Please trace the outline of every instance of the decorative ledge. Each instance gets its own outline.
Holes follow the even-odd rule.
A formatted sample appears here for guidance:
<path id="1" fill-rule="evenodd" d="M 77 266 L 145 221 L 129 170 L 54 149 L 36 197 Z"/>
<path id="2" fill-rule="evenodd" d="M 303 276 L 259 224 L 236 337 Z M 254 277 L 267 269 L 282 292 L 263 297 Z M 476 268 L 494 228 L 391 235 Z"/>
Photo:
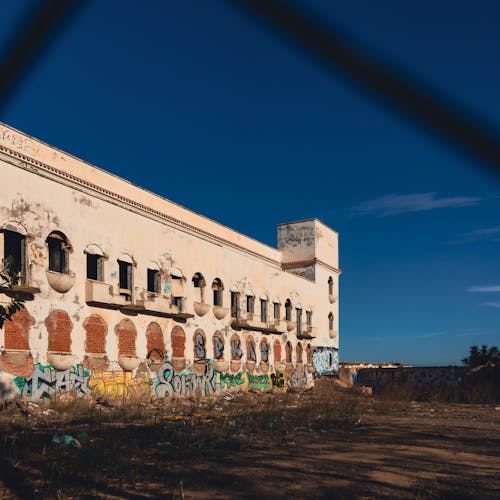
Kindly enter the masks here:
<path id="1" fill-rule="evenodd" d="M 74 286 L 76 278 L 74 273 L 61 273 L 53 271 L 47 270 L 46 274 L 49 285 L 56 291 L 60 293 L 65 293 L 71 289 Z"/>
<path id="2" fill-rule="evenodd" d="M 215 317 L 220 320 L 222 319 L 228 314 L 229 310 L 230 309 L 219 306 L 213 306 L 213 312 Z"/>
<path id="3" fill-rule="evenodd" d="M 208 304 L 200 302 L 194 302 L 193 304 L 193 308 L 195 312 L 198 316 L 202 316 L 206 315 L 209 311 L 211 306 Z"/>
<path id="4" fill-rule="evenodd" d="M 231 323 L 231 327 L 236 330 L 241 330 L 241 329 L 253 331 L 258 331 L 267 334 L 281 334 L 285 332 L 277 329 L 273 324 L 262 323 L 250 320 L 233 318 Z"/>

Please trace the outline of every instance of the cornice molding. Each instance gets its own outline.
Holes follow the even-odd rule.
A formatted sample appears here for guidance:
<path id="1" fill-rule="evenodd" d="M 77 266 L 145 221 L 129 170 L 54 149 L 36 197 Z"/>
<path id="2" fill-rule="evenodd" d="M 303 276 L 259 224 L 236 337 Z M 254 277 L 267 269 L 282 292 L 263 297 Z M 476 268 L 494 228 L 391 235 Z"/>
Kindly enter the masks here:
<path id="1" fill-rule="evenodd" d="M 134 212 L 138 214 L 169 225 L 186 233 L 197 236 L 216 244 L 222 244 L 258 258 L 276 266 L 281 266 L 281 262 L 253 251 L 219 236 L 182 221 L 163 212 L 151 208 L 141 203 L 118 194 L 114 192 L 47 164 L 0 144 L 0 151 L 27 164 L 8 162 L 13 165 L 33 173 L 53 180 L 60 179 L 65 181 L 60 183 L 81 191 L 86 192 L 98 198 Z"/>

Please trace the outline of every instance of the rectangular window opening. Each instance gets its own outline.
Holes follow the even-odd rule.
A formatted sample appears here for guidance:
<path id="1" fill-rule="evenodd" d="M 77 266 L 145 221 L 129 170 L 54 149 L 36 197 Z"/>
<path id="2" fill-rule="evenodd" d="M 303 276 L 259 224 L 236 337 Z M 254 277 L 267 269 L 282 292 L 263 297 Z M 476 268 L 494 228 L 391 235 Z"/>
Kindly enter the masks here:
<path id="1" fill-rule="evenodd" d="M 104 281 L 103 272 L 103 267 L 104 259 L 101 255 L 97 255 L 86 253 L 87 260 L 87 279 L 90 279 L 100 281 Z"/>
<path id="2" fill-rule="evenodd" d="M 132 287 L 132 264 L 130 263 L 118 260 L 119 268 L 119 283 L 120 295 L 127 297 L 130 299 Z"/>
<path id="3" fill-rule="evenodd" d="M 161 289 L 161 279 L 159 270 L 149 269 L 147 269 L 147 291 L 151 293 L 160 293 Z"/>
<path id="4" fill-rule="evenodd" d="M 261 299 L 261 322 L 266 323 L 267 321 L 267 300 L 263 299 Z"/>
<path id="5" fill-rule="evenodd" d="M 12 278 L 13 284 L 26 284 L 25 261 L 25 236 L 12 231 L 5 230 L 3 231 L 4 243 L 4 257 L 3 266 L 5 270 L 9 275 Z"/>
<path id="6" fill-rule="evenodd" d="M 254 313 L 254 296 L 250 295 L 248 295 L 247 298 L 247 313 Z"/>
<path id="7" fill-rule="evenodd" d="M 231 317 L 235 318 L 239 318 L 239 293 L 237 292 L 231 292 Z"/>

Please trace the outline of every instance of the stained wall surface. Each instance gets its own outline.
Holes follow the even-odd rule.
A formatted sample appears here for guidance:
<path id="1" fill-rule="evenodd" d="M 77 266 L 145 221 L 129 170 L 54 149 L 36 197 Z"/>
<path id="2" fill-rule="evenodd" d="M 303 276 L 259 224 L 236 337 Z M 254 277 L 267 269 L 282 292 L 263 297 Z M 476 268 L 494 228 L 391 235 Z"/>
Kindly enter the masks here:
<path id="1" fill-rule="evenodd" d="M 0 258 L 5 259 L 6 240 L 13 232 L 23 237 L 23 273 L 17 290 L 27 299 L 25 308 L 0 330 L 0 398 L 11 392 L 36 399 L 61 391 L 128 397 L 164 397 L 200 391 L 207 394 L 226 390 L 284 388 L 288 385 L 309 385 L 315 377 L 338 370 L 338 235 L 316 219 L 286 224 L 289 233 L 312 234 L 315 241 L 311 248 L 308 238 L 286 238 L 281 225 L 279 249 L 274 249 L 162 198 L 6 126 L 0 124 L 0 174 L 3 182 L 0 194 Z M 55 271 L 53 244 L 61 245 L 64 264 Z M 88 261 L 99 260 L 99 276 L 89 276 Z M 0 303 L 8 303 L 10 298 L 0 293 Z"/>

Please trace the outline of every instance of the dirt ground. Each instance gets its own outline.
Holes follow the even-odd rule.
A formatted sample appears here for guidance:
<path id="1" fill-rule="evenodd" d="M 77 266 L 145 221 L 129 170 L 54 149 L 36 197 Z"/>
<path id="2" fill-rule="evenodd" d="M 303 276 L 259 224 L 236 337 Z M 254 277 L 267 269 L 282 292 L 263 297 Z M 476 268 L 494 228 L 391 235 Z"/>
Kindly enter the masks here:
<path id="1" fill-rule="evenodd" d="M 0 455 L 0 499 L 32 498 L 139 498 L 273 498 L 500 498 L 500 407 L 488 405 L 466 405 L 406 402 L 393 403 L 359 396 L 350 396 L 341 418 L 336 414 L 338 425 L 310 425 L 291 418 L 298 405 L 309 398 L 312 410 L 322 402 L 308 393 L 285 396 L 251 394 L 204 403 L 186 402 L 175 408 L 163 408 L 136 414 L 115 413 L 109 408 L 109 418 L 79 417 L 64 411 L 13 407 L 0 412 L 1 446 Z M 80 436 L 78 446 L 52 443 L 53 435 Z M 280 406 L 288 408 L 283 423 L 279 424 Z M 251 417 L 233 408 L 252 408 Z M 310 413 L 303 413 L 306 419 L 311 420 Z M 223 418 L 224 425 L 217 424 Z"/>

